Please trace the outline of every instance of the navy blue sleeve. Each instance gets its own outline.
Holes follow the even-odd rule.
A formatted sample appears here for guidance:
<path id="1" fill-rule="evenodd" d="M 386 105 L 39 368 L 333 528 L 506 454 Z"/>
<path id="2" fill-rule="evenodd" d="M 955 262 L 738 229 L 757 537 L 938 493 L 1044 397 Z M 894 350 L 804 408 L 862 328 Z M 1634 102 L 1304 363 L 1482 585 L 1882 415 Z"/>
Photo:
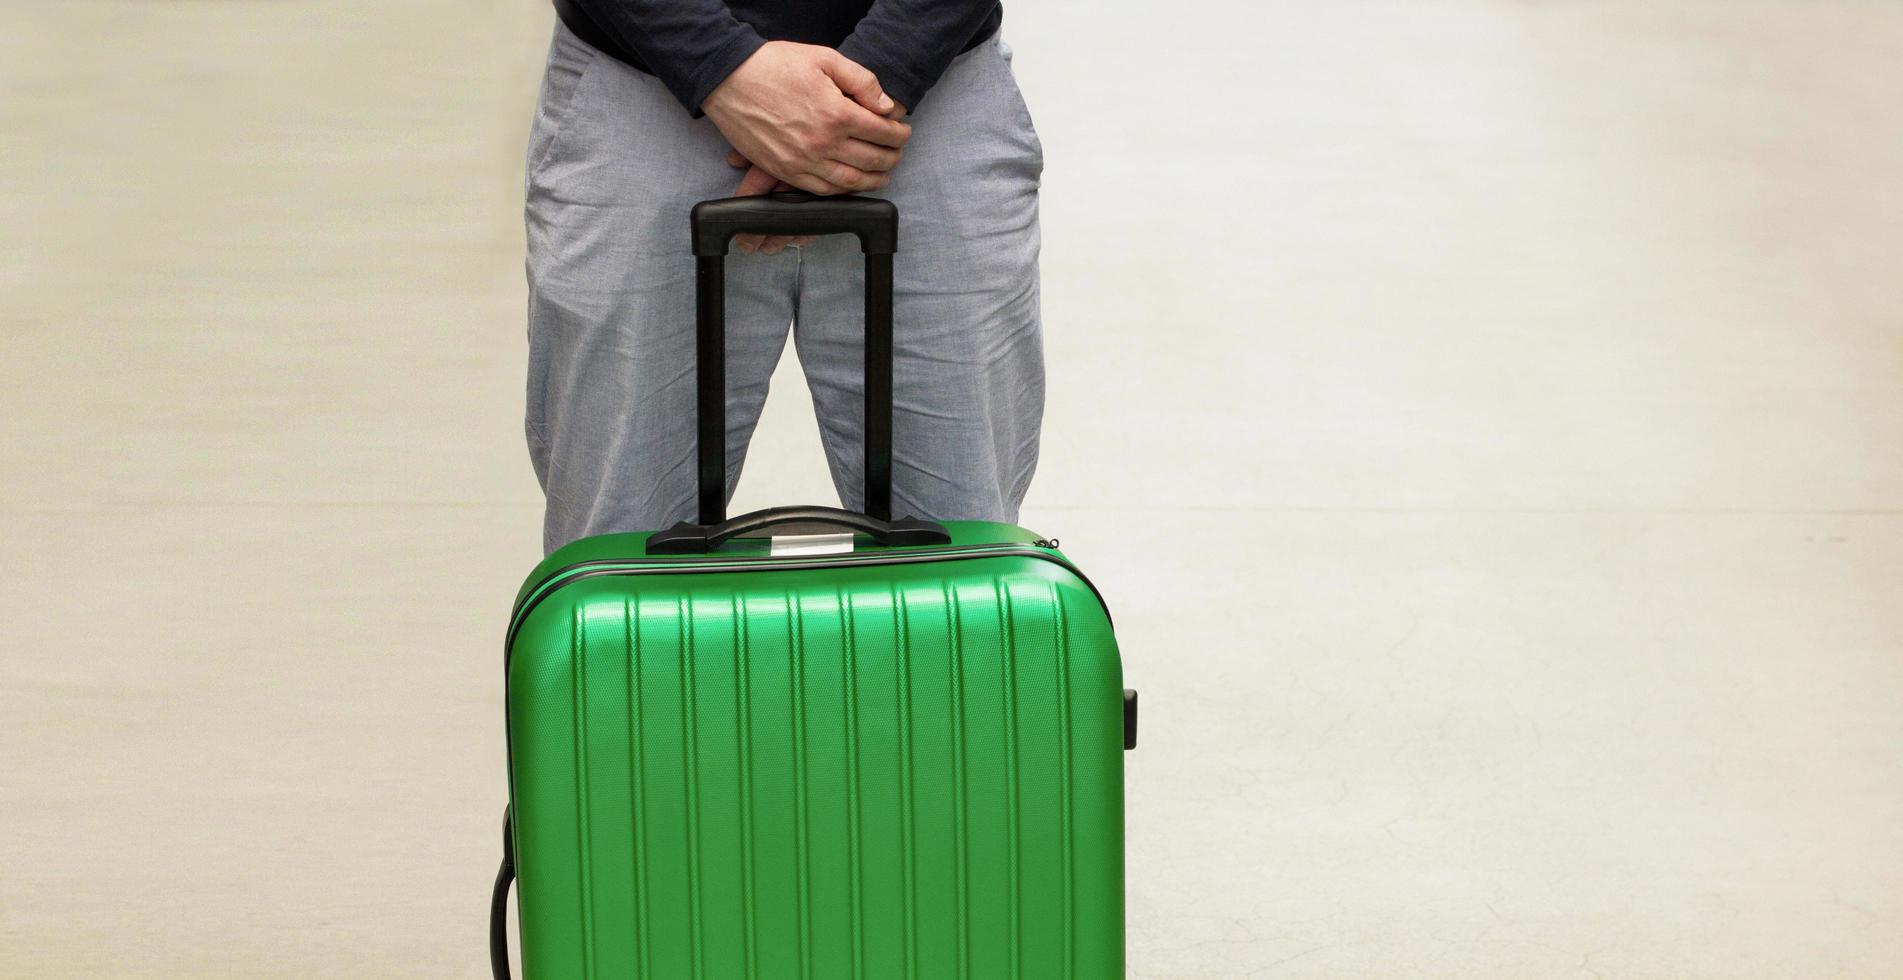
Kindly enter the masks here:
<path id="1" fill-rule="evenodd" d="M 916 110 L 919 102 L 999 5 L 998 0 L 877 0 L 838 49 L 840 53 L 872 71 L 880 81 L 882 90 L 910 110 Z"/>
<path id="2" fill-rule="evenodd" d="M 722 0 L 566 0 L 567 4 L 579 9 L 592 23 L 635 55 L 689 111 L 698 115 L 704 98 L 765 42 L 753 28 L 737 19 Z"/>

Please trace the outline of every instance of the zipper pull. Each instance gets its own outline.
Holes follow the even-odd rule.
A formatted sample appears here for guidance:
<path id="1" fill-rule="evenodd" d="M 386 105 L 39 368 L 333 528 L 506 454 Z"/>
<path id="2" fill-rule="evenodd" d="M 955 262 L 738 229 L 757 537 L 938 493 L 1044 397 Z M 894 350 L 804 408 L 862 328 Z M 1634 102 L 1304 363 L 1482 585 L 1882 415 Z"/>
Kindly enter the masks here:
<path id="1" fill-rule="evenodd" d="M 1038 539 L 1031 543 L 1036 547 L 1051 549 L 1056 550 L 1059 546 L 1059 541 L 1055 538 Z"/>

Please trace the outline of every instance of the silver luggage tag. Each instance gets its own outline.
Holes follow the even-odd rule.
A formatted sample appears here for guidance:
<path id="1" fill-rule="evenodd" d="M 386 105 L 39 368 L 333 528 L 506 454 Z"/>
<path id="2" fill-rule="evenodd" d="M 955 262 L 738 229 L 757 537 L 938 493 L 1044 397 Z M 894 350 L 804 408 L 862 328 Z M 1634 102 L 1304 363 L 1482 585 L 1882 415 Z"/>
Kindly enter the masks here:
<path id="1" fill-rule="evenodd" d="M 770 537 L 770 557 L 794 557 L 852 553 L 854 536 L 851 532 L 837 533 L 794 535 L 774 535 Z"/>

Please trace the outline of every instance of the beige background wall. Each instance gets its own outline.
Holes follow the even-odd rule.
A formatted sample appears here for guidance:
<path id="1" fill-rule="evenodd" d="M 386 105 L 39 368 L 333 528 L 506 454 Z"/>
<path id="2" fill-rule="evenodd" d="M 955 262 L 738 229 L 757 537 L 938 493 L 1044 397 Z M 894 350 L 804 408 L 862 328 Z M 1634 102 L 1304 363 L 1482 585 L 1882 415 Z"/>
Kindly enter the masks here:
<path id="1" fill-rule="evenodd" d="M 1130 758 L 1130 958 L 1133 977 L 1903 977 L 1903 258 L 1903 7 L 1876 3 L 1211 3 L 1171 7 L 1012 3 L 1006 28 L 1046 149 L 1045 292 L 1052 374 L 1044 463 L 1025 518 L 1090 568 L 1116 609 L 1131 681 L 1145 692 L 1144 747 Z M 0 943 L 3 977 L 479 977 L 502 794 L 499 638 L 511 590 L 537 554 L 539 506 L 518 426 L 523 352 L 518 160 L 551 15 L 535 0 L 74 2 L 0 5 Z M 741 491 L 742 505 L 830 495 L 798 375 L 782 373 Z"/>

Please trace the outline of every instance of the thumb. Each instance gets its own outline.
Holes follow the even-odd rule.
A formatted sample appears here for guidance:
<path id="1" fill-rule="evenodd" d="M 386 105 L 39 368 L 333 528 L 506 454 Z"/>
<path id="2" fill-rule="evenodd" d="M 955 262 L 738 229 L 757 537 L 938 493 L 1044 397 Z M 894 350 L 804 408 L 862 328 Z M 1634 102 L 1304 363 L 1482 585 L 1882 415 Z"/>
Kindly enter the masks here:
<path id="1" fill-rule="evenodd" d="M 848 58 L 835 52 L 833 56 L 820 61 L 823 69 L 843 93 L 868 110 L 883 116 L 894 109 L 895 102 L 884 93 L 874 73 Z"/>

